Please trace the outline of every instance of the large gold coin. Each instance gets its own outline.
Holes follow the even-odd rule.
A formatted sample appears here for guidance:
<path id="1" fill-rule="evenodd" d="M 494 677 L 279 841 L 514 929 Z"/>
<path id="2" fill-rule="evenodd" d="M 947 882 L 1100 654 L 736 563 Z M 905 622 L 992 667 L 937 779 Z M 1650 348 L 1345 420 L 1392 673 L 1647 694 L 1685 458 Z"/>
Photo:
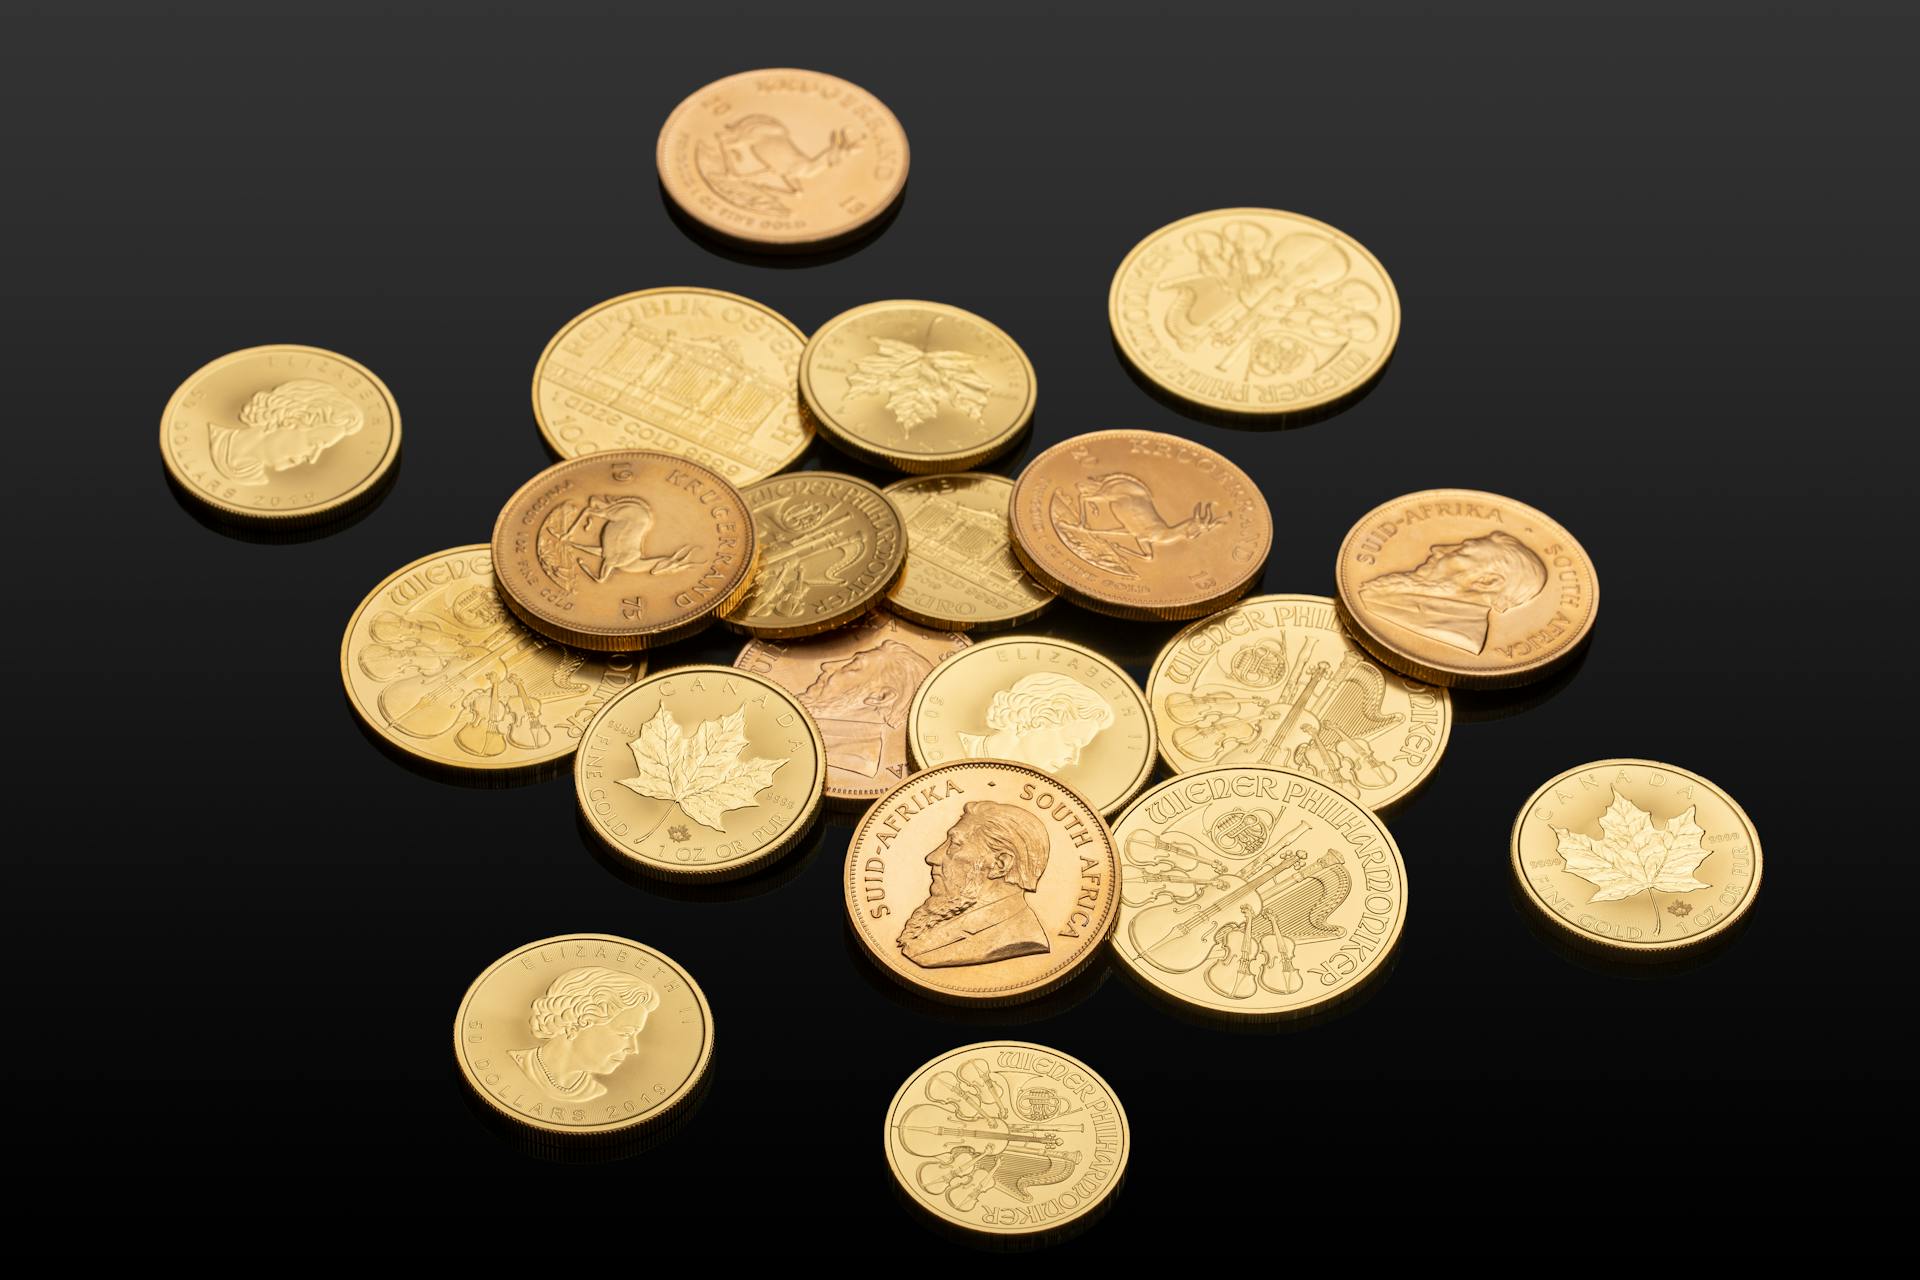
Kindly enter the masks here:
<path id="1" fill-rule="evenodd" d="M 1116 270 L 1109 296 L 1110 324 L 1121 351 L 1140 373 L 1165 392 L 1212 411 L 1243 415 L 1282 415 L 1322 407 L 1352 394 L 1383 370 L 1396 344 L 1401 312 L 1395 287 L 1380 263 L 1367 249 L 1334 227 L 1299 214 L 1264 208 L 1234 208 L 1196 214 L 1163 227 L 1137 244 Z"/>
<path id="2" fill-rule="evenodd" d="M 1112 828 L 1122 851 L 1123 900 L 1113 949 L 1136 976 L 1166 996 L 1209 1013 L 1233 1018 L 1274 1019 L 1306 1014 L 1350 995 L 1379 972 L 1401 936 L 1407 905 L 1406 868 L 1394 839 L 1378 816 L 1310 777 L 1267 768 L 1213 768 L 1172 778 L 1150 789 L 1123 813 Z"/>
<path id="3" fill-rule="evenodd" d="M 902 126 L 884 104 L 852 83 L 824 73 L 793 69 L 765 69 L 734 74 L 702 87 L 677 106 L 663 126 L 657 143 L 657 167 L 663 188 L 678 208 L 712 232 L 764 249 L 815 249 L 856 235 L 895 204 L 907 179 L 910 152 Z"/>
<path id="4" fill-rule="evenodd" d="M 734 630 L 762 638 L 799 638 L 828 631 L 859 618 L 881 602 L 906 563 L 907 540 L 900 514 L 881 489 L 854 477 L 826 471 L 805 471 L 769 478 L 748 487 L 742 494 L 751 513 L 761 554 L 755 581 L 744 597 L 723 616 Z"/>
<path id="5" fill-rule="evenodd" d="M 1525 900 L 1571 941 L 1626 959 L 1662 960 L 1725 935 L 1752 906 L 1762 877 L 1762 854 L 1757 832 L 1745 812 L 1726 792 L 1702 776 L 1673 765 L 1638 759 L 1609 759 L 1572 768 L 1541 786 L 1520 810 L 1510 841 L 1511 865 Z"/>
<path id="6" fill-rule="evenodd" d="M 1217 452 L 1169 434 L 1138 430 L 1109 430 L 1068 438 L 1034 457 L 1017 478 L 1009 512 L 1014 546 L 1021 563 L 1043 583 L 1085 607 L 1121 617 L 1162 620 L 1202 617 L 1237 599 L 1259 578 L 1272 544 L 1272 522 L 1265 497 L 1245 472 Z"/>
<path id="7" fill-rule="evenodd" d="M 1385 665 L 1433 684 L 1470 688 L 1498 688 L 1527 683 L 1550 674 L 1574 656 L 1591 633 L 1598 607 L 1598 576 L 1583 548 L 1564 527 L 1533 507 L 1502 496 L 1474 490 L 1436 489 L 1410 494 L 1378 506 L 1355 524 L 1340 546 L 1335 575 L 1342 618 L 1356 639 Z"/>
<path id="8" fill-rule="evenodd" d="M 589 826 L 615 851 L 644 873 L 685 880 L 721 880 L 748 874 L 780 856 L 806 835 L 821 807 L 827 755 L 817 727 L 794 696 L 768 678 L 727 667 L 699 665 L 671 669 L 642 679 L 611 699 L 587 727 L 573 764 L 576 797 Z"/>
<path id="9" fill-rule="evenodd" d="M 888 607 L 924 625 L 964 630 L 1012 626 L 1037 616 L 1053 602 L 1056 594 L 1029 575 L 1013 553 L 1007 513 L 1014 483 L 999 475 L 973 472 L 908 478 L 884 489 L 900 511 L 907 530 L 907 562 L 904 572 L 889 593 Z"/>
<path id="10" fill-rule="evenodd" d="M 1142 692 L 1121 667 L 1095 651 L 1067 641 L 1041 637 L 1009 636 L 988 640 L 947 658 L 925 680 L 914 697 L 908 719 L 908 742 L 913 761 L 921 769 L 969 758 L 1012 760 L 1028 764 L 1072 786 L 1104 816 L 1118 811 L 1146 782 L 1156 764 L 1154 719 Z"/>
<path id="11" fill-rule="evenodd" d="M 574 751 L 587 724 L 608 699 L 646 672 L 645 660 L 621 654 L 590 654 L 555 644 L 521 624 L 504 607 L 495 589 L 489 547 L 478 543 L 425 556 L 392 573 L 365 597 L 348 622 L 341 644 L 341 673 L 350 705 L 371 730 L 393 747 L 430 764 L 478 772 L 528 768 L 563 759 Z"/>
<path id="12" fill-rule="evenodd" d="M 217 512 L 242 519 L 293 524 L 317 522 L 344 512 L 370 496 L 397 460 L 401 438 L 400 415 L 390 390 L 373 372 L 345 356 L 314 347 L 272 344 L 227 354 L 195 371 L 171 396 L 163 413 L 159 438 L 166 469 L 187 495 Z"/>
<path id="13" fill-rule="evenodd" d="M 823 323 L 807 344 L 800 363 L 800 393 L 821 429 L 833 443 L 862 460 L 916 474 L 962 471 L 1003 454 L 1014 445 L 1032 418 L 1038 388 L 1033 366 L 1015 341 L 991 322 L 956 307 L 925 301 L 882 301 L 854 308 Z"/>
<path id="14" fill-rule="evenodd" d="M 841 807 L 860 807 L 882 795 L 912 771 L 907 743 L 907 719 L 914 692 L 940 661 L 971 643 L 964 634 L 926 629 L 881 609 L 829 634 L 796 641 L 753 640 L 740 651 L 735 667 L 769 678 L 793 693 L 813 717 L 825 745 L 827 765 L 825 788 L 828 803 Z"/>
<path id="15" fill-rule="evenodd" d="M 1177 633 L 1162 650 L 1148 676 L 1147 697 L 1156 725 L 1160 757 L 1174 774 L 1225 765 L 1282 768 L 1309 776 L 1374 810 L 1380 810 L 1406 797 L 1432 773 L 1446 747 L 1454 718 L 1449 692 L 1381 668 L 1356 645 L 1336 620 L 1333 599 L 1309 595 L 1269 595 L 1248 598 Z"/>
<path id="16" fill-rule="evenodd" d="M 497 519 L 490 546 L 502 597 L 522 621 L 551 638 L 594 651 L 631 652 L 694 634 L 732 606 L 749 587 L 759 551 L 750 514 L 742 496 L 722 477 L 702 465 L 658 452 L 622 451 L 561 462 L 535 475 L 508 500 Z"/>
<path id="17" fill-rule="evenodd" d="M 740 486 L 782 471 L 803 453 L 814 436 L 811 418 L 799 401 L 796 375 L 806 335 L 780 314 L 751 299 L 713 289 L 675 287 L 643 290 L 604 301 L 570 320 L 550 341 L 535 366 L 532 394 L 535 419 L 548 445 L 563 458 L 616 450 L 645 449 L 689 458 Z"/>
<path id="18" fill-rule="evenodd" d="M 876 964 L 894 978 L 925 995 L 951 1002 L 996 1005 L 1036 998 L 1070 980 L 1093 960 L 1112 928 L 1120 888 L 1113 844 L 1105 823 L 1088 802 L 1068 786 L 1031 767 L 1003 761 L 959 761 L 911 776 L 870 806 L 848 845 L 844 901 L 855 934 Z"/>

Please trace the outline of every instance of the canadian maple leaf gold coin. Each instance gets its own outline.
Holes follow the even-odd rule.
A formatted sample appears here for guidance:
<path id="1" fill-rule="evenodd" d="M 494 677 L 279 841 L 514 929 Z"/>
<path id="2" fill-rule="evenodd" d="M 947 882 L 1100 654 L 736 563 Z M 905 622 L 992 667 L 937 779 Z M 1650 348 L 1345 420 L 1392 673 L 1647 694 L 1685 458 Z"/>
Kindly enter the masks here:
<path id="1" fill-rule="evenodd" d="M 911 477 L 884 488 L 901 514 L 907 531 L 907 563 L 888 596 L 888 608 L 923 625 L 958 630 L 985 630 L 1016 625 L 1036 617 L 1054 602 L 1055 593 L 1030 575 L 1013 553 L 1008 513 L 1013 487 L 1011 479 L 990 473 L 963 473 Z"/>
<path id="2" fill-rule="evenodd" d="M 771 639 L 790 639 L 819 634 L 846 625 L 877 607 L 901 573 L 907 557 L 907 537 L 900 514 L 886 494 L 866 481 L 833 472 L 808 470 L 769 478 L 749 486 L 741 493 L 750 511 L 761 551 L 755 579 L 748 591 L 722 618 L 728 627 L 749 635 Z"/>

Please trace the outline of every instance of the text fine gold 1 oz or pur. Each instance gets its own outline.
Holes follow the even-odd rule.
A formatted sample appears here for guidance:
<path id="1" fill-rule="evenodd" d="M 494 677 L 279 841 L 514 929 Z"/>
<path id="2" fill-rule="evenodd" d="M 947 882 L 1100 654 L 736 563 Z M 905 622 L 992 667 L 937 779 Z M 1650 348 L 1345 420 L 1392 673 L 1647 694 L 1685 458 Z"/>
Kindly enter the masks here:
<path id="1" fill-rule="evenodd" d="M 1036 617 L 1052 603 L 1056 594 L 1029 575 L 1013 553 L 1008 511 L 1014 483 L 994 473 L 965 473 L 911 477 L 884 489 L 902 515 L 907 532 L 907 564 L 888 595 L 889 608 L 926 626 L 966 630 L 985 630 L 1016 625 Z"/>
<path id="2" fill-rule="evenodd" d="M 851 476 L 812 470 L 773 477 L 748 486 L 742 493 L 753 519 L 761 556 L 752 588 L 722 618 L 735 631 L 768 639 L 797 638 L 826 632 L 857 619 L 877 606 L 905 567 L 907 536 L 898 511 L 881 489 Z"/>

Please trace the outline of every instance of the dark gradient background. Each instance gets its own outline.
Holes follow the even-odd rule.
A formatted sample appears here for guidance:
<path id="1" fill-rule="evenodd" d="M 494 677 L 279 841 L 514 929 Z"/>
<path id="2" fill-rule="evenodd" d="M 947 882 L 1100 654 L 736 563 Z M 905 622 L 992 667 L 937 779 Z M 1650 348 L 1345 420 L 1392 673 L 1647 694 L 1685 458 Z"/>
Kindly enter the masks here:
<path id="1" fill-rule="evenodd" d="M 10 1162 L 52 1191 L 112 1172 L 140 1175 L 118 1206 L 177 1215 L 325 1212 L 350 1244 L 364 1215 L 460 1214 L 444 1244 L 599 1238 L 562 1211 L 590 1207 L 632 1251 L 817 1248 L 878 1262 L 941 1247 L 891 1194 L 880 1143 L 883 1106 L 914 1067 L 962 1042 L 1013 1034 L 1077 1054 L 1114 1083 L 1133 1121 L 1132 1168 L 1112 1213 L 1070 1251 L 1308 1249 L 1346 1219 L 1370 1246 L 1501 1247 L 1542 1237 L 1670 1265 L 1785 1202 L 1799 1219 L 1871 1148 L 1897 1154 L 1911 1062 L 1894 1048 L 1912 1013 L 1908 571 L 1912 484 L 1916 102 L 1912 24 L 1809 4 L 1543 13 L 1536 5 L 1199 6 L 1149 18 L 1047 5 L 511 6 L 381 12 L 8 8 L 3 47 L 9 629 L 5 1013 Z M 1327 592 L 1339 537 L 1374 502 L 1422 486 L 1479 486 L 1536 503 L 1584 541 L 1604 583 L 1595 643 L 1571 676 L 1524 696 L 1469 698 L 1433 783 L 1391 822 L 1410 869 L 1411 913 L 1394 970 L 1355 1008 L 1293 1033 L 1228 1034 L 1175 1019 L 1114 974 L 1037 1015 L 969 1016 L 907 1001 L 847 944 L 838 885 L 849 817 L 771 874 L 721 898 L 625 883 L 589 852 L 565 779 L 485 791 L 417 776 L 367 742 L 339 688 L 340 628 L 367 589 L 414 556 L 487 537 L 499 503 L 548 458 L 528 410 L 532 361 L 561 323 L 600 298 L 662 283 L 708 285 L 760 298 L 808 330 L 849 305 L 894 295 L 940 299 L 990 316 L 1025 346 L 1041 376 L 1036 431 L 1002 471 L 1069 434 L 1124 425 L 1174 431 L 1233 455 L 1268 492 L 1277 535 L 1260 590 Z M 1406 314 L 1396 359 L 1373 393 L 1341 415 L 1294 430 L 1234 430 L 1188 418 L 1142 393 L 1110 345 L 1109 275 L 1140 236 L 1189 212 L 1238 203 L 1302 210 L 1363 240 L 1393 273 Z M 583 1170 L 505 1144 L 464 1102 L 448 1053 L 454 1004 L 483 965 L 529 939 L 591 929 L 642 938 L 690 967 L 717 1011 L 713 1089 L 687 1127 L 647 1153 Z M 1708 964 L 1632 979 L 1573 963 L 1535 937 L 1508 892 L 1508 829 L 1533 787 L 1573 763 L 1626 754 L 1688 765 L 1737 796 L 1763 835 L 1765 882 L 1745 933 Z M 913 147 L 906 203 L 880 236 L 827 260 L 754 260 L 690 238 L 664 209 L 652 162 L 657 127 L 685 93 L 732 70 L 784 64 L 846 75 L 895 109 Z M 161 405 L 186 373 L 228 349 L 281 340 L 339 349 L 380 373 L 403 409 L 399 479 L 365 517 L 318 540 L 271 546 L 210 528 L 172 496 L 154 444 Z M 1173 626 L 1110 622 L 1061 606 L 1031 629 L 1098 642 L 1141 677 Z M 655 655 L 656 664 L 731 659 L 739 643 L 718 630 Z M 857 470 L 819 443 L 804 464 Z"/>

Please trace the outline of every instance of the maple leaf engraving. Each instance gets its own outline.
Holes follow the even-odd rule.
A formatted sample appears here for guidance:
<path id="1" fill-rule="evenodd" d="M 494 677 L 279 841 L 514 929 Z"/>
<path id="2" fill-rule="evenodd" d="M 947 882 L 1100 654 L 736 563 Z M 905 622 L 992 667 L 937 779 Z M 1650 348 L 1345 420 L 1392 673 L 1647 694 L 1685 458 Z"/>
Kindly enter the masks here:
<path id="1" fill-rule="evenodd" d="M 1704 831 L 1694 820 L 1695 806 L 1655 827 L 1651 815 L 1615 790 L 1611 806 L 1598 818 L 1603 837 L 1597 841 L 1581 833 L 1554 827 L 1566 871 L 1596 886 L 1589 902 L 1619 901 L 1645 892 L 1654 906 L 1655 934 L 1661 931 L 1656 891 L 1682 893 L 1712 887 L 1692 874 L 1709 852 L 1701 845 Z"/>
<path id="2" fill-rule="evenodd" d="M 724 830 L 722 820 L 726 811 L 755 805 L 754 796 L 771 784 L 774 773 L 788 761 L 784 758 L 738 758 L 747 744 L 743 705 L 733 712 L 700 724 L 689 739 L 669 709 L 662 705 L 630 744 L 639 774 L 619 782 L 642 796 L 670 802 L 695 821 L 714 830 Z"/>
<path id="3" fill-rule="evenodd" d="M 855 396 L 872 395 L 887 396 L 887 406 L 904 432 L 936 416 L 943 400 L 959 412 L 978 422 L 982 419 L 992 385 L 973 369 L 973 356 L 963 351 L 927 351 L 909 342 L 876 337 L 877 352 L 858 361 L 849 379 L 849 394 Z"/>

